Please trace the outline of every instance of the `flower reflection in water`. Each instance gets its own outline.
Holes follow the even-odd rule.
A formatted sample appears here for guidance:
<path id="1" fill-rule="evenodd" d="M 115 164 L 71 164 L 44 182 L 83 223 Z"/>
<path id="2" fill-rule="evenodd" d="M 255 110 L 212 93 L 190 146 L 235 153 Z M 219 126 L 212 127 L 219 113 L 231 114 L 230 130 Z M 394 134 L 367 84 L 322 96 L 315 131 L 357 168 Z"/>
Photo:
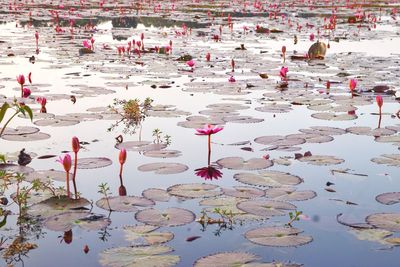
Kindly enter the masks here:
<path id="1" fill-rule="evenodd" d="M 208 166 L 196 169 L 195 170 L 196 177 L 197 176 L 204 178 L 206 180 L 213 180 L 213 179 L 217 180 L 222 177 L 222 175 L 223 173 L 215 167 L 214 167 L 211 165 Z"/>

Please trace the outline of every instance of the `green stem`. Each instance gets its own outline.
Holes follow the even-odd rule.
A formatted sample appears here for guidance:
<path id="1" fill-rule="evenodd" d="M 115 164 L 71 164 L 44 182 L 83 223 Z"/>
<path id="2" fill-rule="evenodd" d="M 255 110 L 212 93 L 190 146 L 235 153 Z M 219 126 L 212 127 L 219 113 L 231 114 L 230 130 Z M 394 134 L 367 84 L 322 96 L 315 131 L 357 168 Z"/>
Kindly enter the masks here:
<path id="1" fill-rule="evenodd" d="M 16 110 L 15 114 L 8 119 L 8 120 L 4 125 L 0 133 L 0 138 L 3 134 L 3 133 L 5 130 L 7 126 L 16 115 L 19 114 L 20 111 L 18 110 Z"/>

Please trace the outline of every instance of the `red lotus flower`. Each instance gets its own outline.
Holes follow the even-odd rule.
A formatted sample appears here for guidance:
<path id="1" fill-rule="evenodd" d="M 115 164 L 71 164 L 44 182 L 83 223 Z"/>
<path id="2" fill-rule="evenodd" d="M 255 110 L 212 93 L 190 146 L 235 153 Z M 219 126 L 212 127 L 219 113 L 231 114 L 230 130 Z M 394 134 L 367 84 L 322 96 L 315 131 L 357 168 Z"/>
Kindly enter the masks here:
<path id="1" fill-rule="evenodd" d="M 209 62 L 211 57 L 211 53 L 210 55 L 209 51 L 206 55 L 206 61 Z"/>
<path id="2" fill-rule="evenodd" d="M 23 87 L 23 98 L 26 98 L 30 96 L 31 94 L 31 90 L 30 89 L 25 87 L 24 89 Z"/>
<path id="3" fill-rule="evenodd" d="M 281 48 L 282 54 L 284 54 L 286 53 L 286 46 L 282 46 L 282 50 Z"/>
<path id="4" fill-rule="evenodd" d="M 187 65 L 192 68 L 195 66 L 195 62 L 192 60 L 190 60 L 186 62 Z"/>
<path id="5" fill-rule="evenodd" d="M 381 109 L 383 105 L 383 99 L 381 95 L 377 95 L 376 98 L 376 102 L 380 110 L 381 110 Z"/>
<path id="6" fill-rule="evenodd" d="M 282 79 L 286 79 L 287 77 L 288 67 L 281 67 L 280 74 L 280 75 Z"/>
<path id="7" fill-rule="evenodd" d="M 232 83 L 236 82 L 236 80 L 233 76 L 229 76 L 231 77 L 227 80 Z"/>
<path id="8" fill-rule="evenodd" d="M 69 172 L 71 169 L 72 162 L 71 160 L 71 156 L 68 154 L 67 153 L 64 157 L 60 156 L 58 160 L 56 161 L 62 164 L 66 173 L 66 183 L 67 193 L 67 197 L 70 197 L 69 177 Z"/>
<path id="9" fill-rule="evenodd" d="M 75 135 L 72 139 L 72 148 L 74 153 L 78 153 L 80 149 L 80 145 L 79 140 Z"/>
<path id="10" fill-rule="evenodd" d="M 120 177 L 122 177 L 123 166 L 126 161 L 127 155 L 126 149 L 125 148 L 121 148 L 119 155 L 120 169 Z"/>
<path id="11" fill-rule="evenodd" d="M 352 92 L 356 87 L 357 83 L 357 80 L 355 79 L 351 79 L 349 82 L 349 87 Z"/>
<path id="12" fill-rule="evenodd" d="M 25 83 L 25 78 L 23 74 L 21 74 L 17 76 L 17 81 L 22 87 Z"/>
<path id="13" fill-rule="evenodd" d="M 72 178 L 74 189 L 75 197 L 76 199 L 78 195 L 77 192 L 76 179 L 77 165 L 78 159 L 78 155 L 77 155 L 80 149 L 80 145 L 79 140 L 75 135 L 72 139 L 72 149 L 75 154 L 74 165 L 73 177 Z"/>
<path id="14" fill-rule="evenodd" d="M 217 179 L 221 178 L 223 173 L 214 167 L 210 166 L 206 166 L 208 167 L 198 168 L 200 169 L 195 169 L 195 175 L 203 178 L 206 180 L 210 180 Z"/>

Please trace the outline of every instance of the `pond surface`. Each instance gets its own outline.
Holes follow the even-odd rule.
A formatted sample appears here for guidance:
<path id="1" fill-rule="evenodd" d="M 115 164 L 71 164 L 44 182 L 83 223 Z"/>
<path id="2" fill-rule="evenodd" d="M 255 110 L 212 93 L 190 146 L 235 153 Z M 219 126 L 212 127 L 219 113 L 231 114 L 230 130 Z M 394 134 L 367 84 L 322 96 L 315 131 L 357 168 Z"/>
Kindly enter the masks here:
<path id="1" fill-rule="evenodd" d="M 25 102 L 33 111 L 33 121 L 21 114 L 11 120 L 0 140 L 0 152 L 8 163 L 0 163 L 2 181 L 1 194 L 9 203 L 1 206 L 0 229 L 1 266 L 229 266 L 398 266 L 400 238 L 400 180 L 400 104 L 400 47 L 398 3 L 347 1 L 282 1 L 278 3 L 254 1 L 161 1 L 104 1 L 84 1 L 0 2 L 0 105 Z M 55 160 L 68 153 L 75 158 L 71 141 L 75 135 L 80 141 L 76 182 L 79 199 L 75 199 L 73 185 L 70 181 L 71 198 L 67 197 L 64 166 Z M 307 59 L 310 46 L 317 42 L 328 45 L 322 59 Z M 20 86 L 15 77 L 21 73 L 32 95 L 20 99 Z M 18 155 L 22 149 L 32 157 L 27 168 L 18 167 Z M 120 178 L 120 157 L 124 147 L 127 153 Z M 0 130 L 13 113 L 10 108 L 0 123 Z M 37 98 L 47 99 L 45 114 Z M 197 135 L 204 126 L 204 131 L 219 127 L 209 134 Z M 357 82 L 354 90 L 348 89 L 352 79 Z M 377 101 L 382 96 L 381 114 Z M 282 67 L 288 67 L 287 73 L 282 75 Z M 23 194 L 33 186 L 25 200 Z M 284 61 L 282 46 L 286 49 Z"/>

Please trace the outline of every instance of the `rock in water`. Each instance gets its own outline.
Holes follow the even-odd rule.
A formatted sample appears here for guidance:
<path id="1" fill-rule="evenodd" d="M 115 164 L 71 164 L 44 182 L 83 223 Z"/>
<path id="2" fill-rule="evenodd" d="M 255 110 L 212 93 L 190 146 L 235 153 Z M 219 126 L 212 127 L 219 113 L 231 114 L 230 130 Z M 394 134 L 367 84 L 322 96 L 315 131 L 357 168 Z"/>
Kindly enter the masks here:
<path id="1" fill-rule="evenodd" d="M 315 43 L 309 48 L 308 53 L 309 59 L 324 59 L 326 52 L 327 47 L 325 43 L 323 42 L 318 41 Z"/>

